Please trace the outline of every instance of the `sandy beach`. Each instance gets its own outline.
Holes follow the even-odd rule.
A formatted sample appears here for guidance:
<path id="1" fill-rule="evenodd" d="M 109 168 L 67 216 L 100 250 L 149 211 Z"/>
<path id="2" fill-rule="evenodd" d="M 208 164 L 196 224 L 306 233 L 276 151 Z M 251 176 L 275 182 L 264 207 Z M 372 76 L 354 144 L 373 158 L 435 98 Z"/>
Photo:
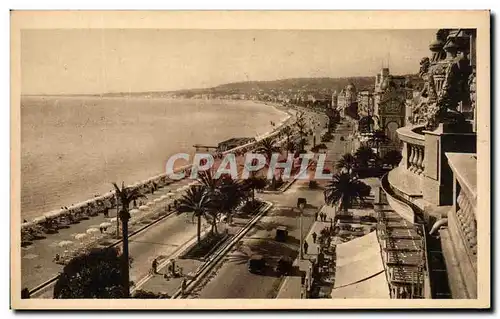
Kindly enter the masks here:
<path id="1" fill-rule="evenodd" d="M 261 136 L 272 131 L 271 121 L 278 123 L 288 117 L 287 113 L 272 106 L 249 101 L 187 100 L 132 98 L 108 98 L 73 96 L 68 97 L 54 96 L 35 97 L 29 96 L 22 99 L 21 113 L 22 121 L 22 169 L 21 174 L 22 182 L 22 218 L 29 220 L 55 209 L 80 202 L 109 191 L 113 182 L 132 184 L 164 172 L 164 166 L 169 156 L 178 152 L 192 154 L 196 143 L 212 145 L 231 137 L 248 137 Z"/>

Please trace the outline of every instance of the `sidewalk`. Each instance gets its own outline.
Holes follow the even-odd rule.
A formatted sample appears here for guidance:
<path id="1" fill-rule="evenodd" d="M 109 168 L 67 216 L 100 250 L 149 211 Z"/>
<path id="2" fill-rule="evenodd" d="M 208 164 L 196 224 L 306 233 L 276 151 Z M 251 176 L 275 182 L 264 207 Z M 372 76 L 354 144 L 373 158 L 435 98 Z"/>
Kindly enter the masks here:
<path id="1" fill-rule="evenodd" d="M 315 231 L 318 237 L 322 229 L 331 225 L 330 218 L 334 221 L 335 215 L 335 208 L 325 205 L 318 211 L 326 213 L 326 222 L 320 221 L 319 214 L 317 219 L 313 224 L 305 238 L 309 246 L 308 249 L 308 254 L 303 254 L 304 259 L 300 260 L 298 257 L 294 262 L 294 266 L 298 266 L 302 272 L 306 272 L 311 264 L 310 260 L 316 257 L 318 253 L 319 245 L 313 242 L 312 235 Z M 288 276 L 284 278 L 283 282 L 276 298 L 281 299 L 301 299 L 301 279 L 300 274 L 296 276 Z"/>

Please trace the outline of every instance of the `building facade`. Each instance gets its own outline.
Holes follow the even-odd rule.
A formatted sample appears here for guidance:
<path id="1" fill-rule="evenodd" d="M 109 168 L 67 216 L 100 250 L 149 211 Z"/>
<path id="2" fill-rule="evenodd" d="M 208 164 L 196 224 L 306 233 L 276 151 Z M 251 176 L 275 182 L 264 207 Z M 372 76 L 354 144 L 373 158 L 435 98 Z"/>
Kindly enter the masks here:
<path id="1" fill-rule="evenodd" d="M 412 261 L 414 267 L 406 269 L 407 278 L 419 278 L 423 292 L 417 287 L 416 299 L 420 293 L 424 298 L 445 298 L 472 299 L 477 298 L 477 223 L 476 215 L 477 183 L 475 115 L 475 31 L 463 29 L 442 29 L 437 32 L 435 41 L 430 44 L 431 57 L 421 59 L 420 75 L 425 83 L 419 97 L 413 100 L 412 111 L 412 123 L 397 129 L 396 133 L 402 144 L 402 159 L 399 165 L 381 179 L 380 210 L 393 212 L 406 221 L 406 226 L 422 230 L 422 262 Z M 403 267 L 406 259 L 393 259 L 393 263 L 388 268 Z M 408 297 L 408 291 L 394 290 L 396 298 Z M 405 247 L 393 247 L 392 251 L 405 257 Z M 380 227 L 380 236 L 387 237 L 385 229 Z"/>
<path id="2" fill-rule="evenodd" d="M 376 75 L 374 99 L 373 114 L 376 124 L 376 128 L 384 131 L 386 135 L 393 143 L 398 144 L 399 141 L 396 132 L 397 129 L 404 126 L 406 122 L 406 101 L 408 97 L 407 81 L 406 77 L 391 75 L 388 68 L 383 68 L 380 73 Z"/>

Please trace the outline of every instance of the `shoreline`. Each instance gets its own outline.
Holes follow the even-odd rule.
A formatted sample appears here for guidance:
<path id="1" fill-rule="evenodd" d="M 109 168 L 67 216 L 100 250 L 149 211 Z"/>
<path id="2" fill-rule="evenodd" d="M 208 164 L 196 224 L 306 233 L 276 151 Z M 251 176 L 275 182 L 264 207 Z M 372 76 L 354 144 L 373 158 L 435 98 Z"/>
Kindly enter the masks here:
<path id="1" fill-rule="evenodd" d="M 32 227 L 43 223 L 47 221 L 59 218 L 66 218 L 71 215 L 97 209 L 97 212 L 106 209 L 111 209 L 116 207 L 115 202 L 115 191 L 111 191 L 99 196 L 92 197 L 88 199 L 69 206 L 60 206 L 66 208 L 57 209 L 43 213 L 32 219 L 21 223 L 21 229 Z M 234 148 L 221 153 L 225 154 L 233 152 L 244 152 L 253 147 L 264 139 L 277 135 L 287 124 L 294 115 L 291 111 L 278 105 L 267 102 L 248 100 L 226 100 L 218 99 L 215 101 L 246 102 L 252 102 L 256 104 L 266 105 L 268 107 L 272 107 L 276 110 L 286 115 L 272 130 L 260 135 L 255 136 L 255 141 Z M 161 173 L 145 179 L 140 182 L 125 186 L 128 187 L 143 189 L 154 183 L 164 186 L 171 184 L 167 182 L 168 178 L 167 173 Z M 92 95 L 80 95 L 76 96 L 58 95 L 30 95 L 25 97 L 38 98 L 42 97 L 55 98 L 53 97 L 74 98 L 80 98 L 84 97 L 89 98 L 124 98 L 122 97 L 103 97 Z M 197 100 L 195 99 L 173 99 L 159 97 L 155 98 L 145 97 L 129 97 L 136 99 L 152 99 L 175 100 Z M 190 168 L 193 164 L 189 164 L 173 170 L 179 172 L 184 171 Z M 172 183 L 174 183 L 178 180 L 173 180 Z"/>

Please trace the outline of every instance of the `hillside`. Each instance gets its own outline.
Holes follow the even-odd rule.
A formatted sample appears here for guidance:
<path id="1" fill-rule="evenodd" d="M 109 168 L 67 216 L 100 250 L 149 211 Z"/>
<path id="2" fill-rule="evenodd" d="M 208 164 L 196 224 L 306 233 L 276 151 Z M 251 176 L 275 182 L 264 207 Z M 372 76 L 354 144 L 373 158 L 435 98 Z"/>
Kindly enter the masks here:
<path id="1" fill-rule="evenodd" d="M 350 83 L 354 84 L 358 90 L 369 89 L 374 86 L 374 77 L 351 77 L 349 78 L 298 78 L 269 81 L 253 81 L 230 83 L 217 86 L 212 88 L 204 89 L 183 90 L 172 92 L 178 94 L 192 93 L 197 94 L 222 94 L 251 94 L 260 91 L 269 92 L 276 91 L 287 92 L 292 91 L 317 92 L 321 91 L 331 93 L 335 90 L 339 91 Z"/>
<path id="2" fill-rule="evenodd" d="M 199 95 L 225 96 L 226 95 L 244 95 L 267 94 L 275 95 L 280 93 L 289 94 L 294 94 L 299 92 L 303 94 L 318 93 L 330 95 L 335 91 L 339 92 L 352 82 L 358 91 L 367 90 L 373 91 L 375 83 L 375 76 L 365 77 L 322 78 L 295 78 L 270 81 L 250 81 L 229 83 L 210 88 L 198 88 L 172 91 L 154 92 L 113 93 L 104 94 L 108 96 L 139 95 L 161 96 L 168 95 L 174 95 L 178 97 L 193 97 Z M 410 77 L 414 87 L 421 87 L 421 81 L 417 75 L 403 75 Z"/>

